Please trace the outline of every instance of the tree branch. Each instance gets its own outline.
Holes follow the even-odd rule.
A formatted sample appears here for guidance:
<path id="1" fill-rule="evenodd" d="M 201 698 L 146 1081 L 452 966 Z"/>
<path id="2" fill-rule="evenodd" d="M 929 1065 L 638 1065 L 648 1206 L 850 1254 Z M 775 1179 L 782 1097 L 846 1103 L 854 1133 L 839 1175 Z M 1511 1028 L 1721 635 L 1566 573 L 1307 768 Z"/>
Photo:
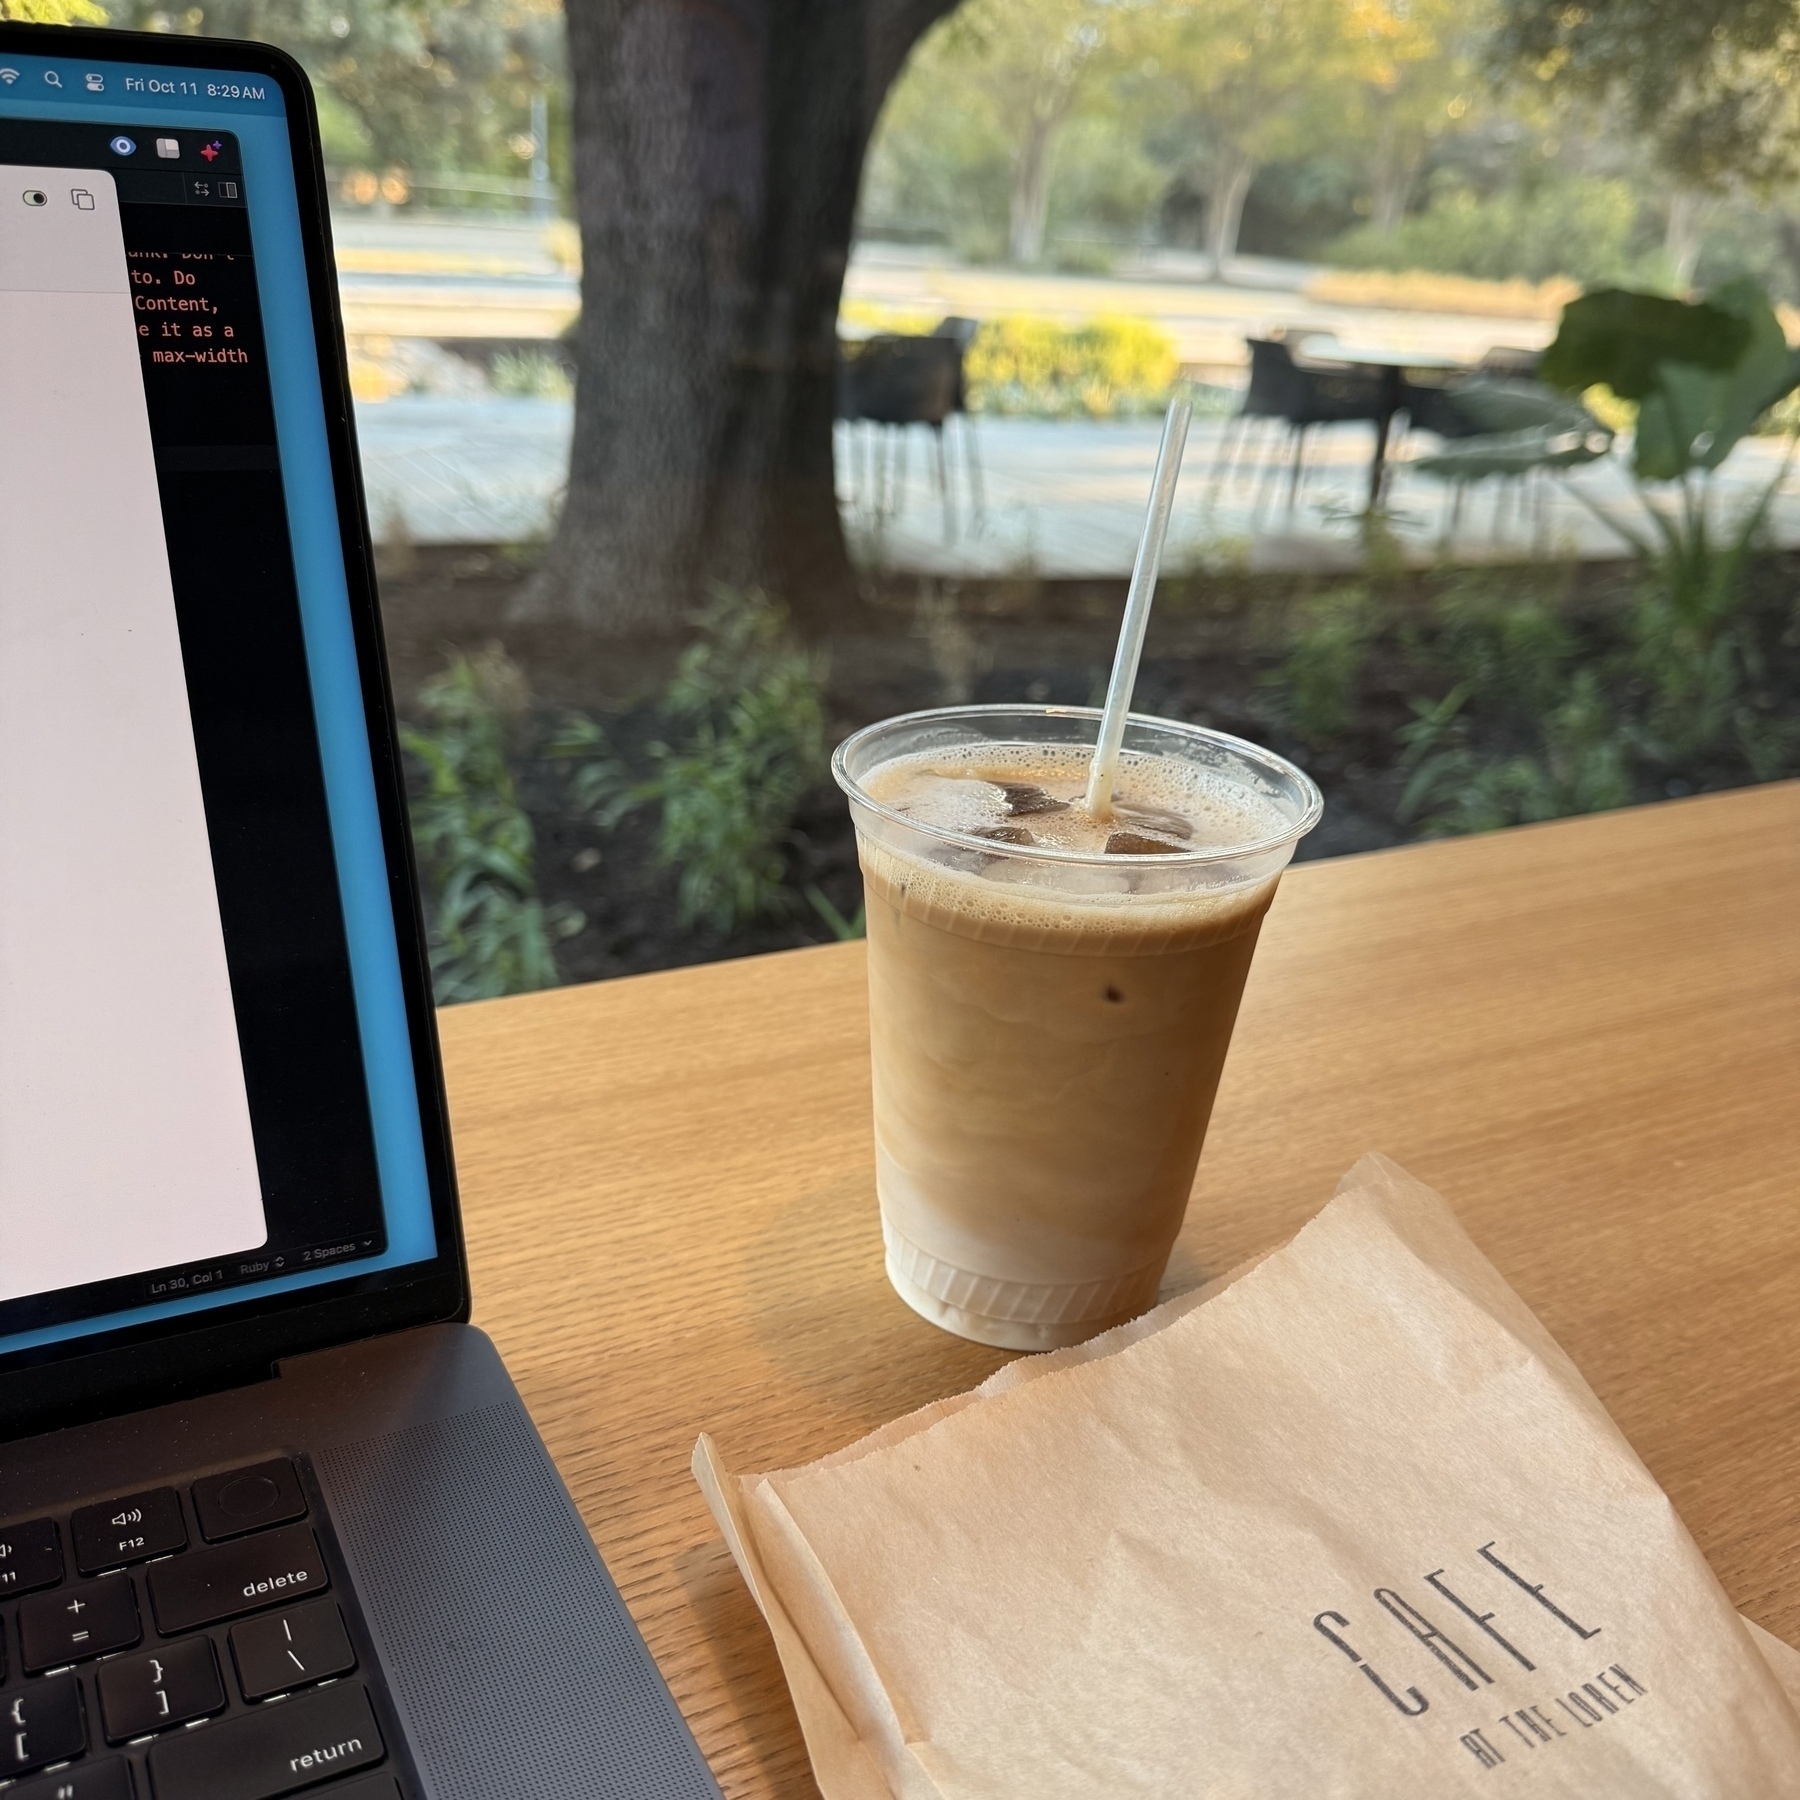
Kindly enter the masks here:
<path id="1" fill-rule="evenodd" d="M 955 10 L 962 0 L 868 0 L 867 17 L 868 67 L 865 88 L 871 110 L 865 127 L 872 131 L 879 108 L 918 39 L 937 22 Z"/>

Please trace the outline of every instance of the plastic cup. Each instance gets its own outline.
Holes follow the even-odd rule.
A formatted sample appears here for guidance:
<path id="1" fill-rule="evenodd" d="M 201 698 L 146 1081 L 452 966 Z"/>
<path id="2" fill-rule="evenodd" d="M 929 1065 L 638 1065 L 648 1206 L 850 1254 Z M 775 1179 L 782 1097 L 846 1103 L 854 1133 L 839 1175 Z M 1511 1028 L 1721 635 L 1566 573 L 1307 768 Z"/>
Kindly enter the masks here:
<path id="1" fill-rule="evenodd" d="M 864 728 L 837 748 L 832 770 L 850 799 L 865 881 L 878 1194 L 890 1283 L 911 1308 L 948 1331 L 987 1344 L 1038 1351 L 1080 1341 L 1151 1307 L 1183 1217 L 1259 927 L 1294 848 L 1323 810 L 1318 789 L 1300 769 L 1256 745 L 1196 726 L 1132 714 L 1125 731 L 1122 781 L 1148 757 L 1198 763 L 1215 786 L 1254 797 L 1256 841 L 1205 843 L 1177 854 L 1116 856 L 1009 844 L 933 826 L 876 799 L 863 784 L 895 758 L 988 745 L 1061 751 L 1094 744 L 1101 714 L 1090 708 L 974 706 L 915 713 Z"/>

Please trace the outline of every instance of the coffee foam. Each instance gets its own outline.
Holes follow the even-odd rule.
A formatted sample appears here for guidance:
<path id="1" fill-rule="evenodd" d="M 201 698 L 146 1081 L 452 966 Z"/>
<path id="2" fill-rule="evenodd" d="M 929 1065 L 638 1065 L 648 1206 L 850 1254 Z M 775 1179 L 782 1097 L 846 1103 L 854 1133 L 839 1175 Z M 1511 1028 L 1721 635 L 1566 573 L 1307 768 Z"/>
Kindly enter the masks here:
<path id="1" fill-rule="evenodd" d="M 1035 847 L 1089 854 L 1105 854 L 1109 838 L 1124 830 L 1171 851 L 1244 847 L 1281 836 L 1288 822 L 1275 802 L 1209 769 L 1176 757 L 1125 753 L 1114 790 L 1114 818 L 1102 821 L 1089 814 L 1083 805 L 1092 751 L 1080 746 L 979 744 L 897 758 L 873 771 L 860 783 L 871 798 L 931 829 L 977 836 L 998 830 L 1027 831 Z M 1061 809 L 1017 810 L 1007 799 L 1007 787 L 1038 789 Z"/>
<path id="2" fill-rule="evenodd" d="M 1090 754 L 1079 747 L 981 745 L 894 759 L 861 782 L 867 794 L 920 828 L 904 849 L 881 824 L 859 832 L 861 861 L 872 896 L 915 918 L 964 937 L 1071 954 L 1118 955 L 1164 954 L 1232 936 L 1255 925 L 1274 895 L 1277 875 L 1213 886 L 1190 864 L 1155 854 L 1113 856 L 1089 864 L 1032 857 L 1032 846 L 1102 854 L 1108 837 L 1122 827 L 1165 843 L 1171 852 L 1246 847 L 1279 836 L 1289 824 L 1274 802 L 1175 757 L 1126 756 L 1115 795 L 1116 819 L 1098 822 L 1082 809 Z M 989 857 L 967 847 L 934 843 L 928 832 L 980 833 L 998 826 L 1028 828 L 1036 846 L 996 843 Z M 1067 810 L 1014 813 L 1006 802 L 1006 785 L 1028 785 L 1067 803 Z"/>

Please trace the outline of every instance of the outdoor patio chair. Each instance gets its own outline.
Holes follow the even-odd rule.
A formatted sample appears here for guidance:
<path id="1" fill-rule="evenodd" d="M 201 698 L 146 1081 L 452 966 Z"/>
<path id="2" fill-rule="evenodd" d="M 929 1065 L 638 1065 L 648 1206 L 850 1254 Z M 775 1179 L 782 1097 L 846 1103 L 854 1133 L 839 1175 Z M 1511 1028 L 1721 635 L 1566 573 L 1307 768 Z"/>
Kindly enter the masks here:
<path id="1" fill-rule="evenodd" d="M 1441 440 L 1452 441 L 1478 435 L 1489 428 L 1478 421 L 1458 401 L 1458 393 L 1467 377 L 1455 376 L 1447 380 L 1416 380 L 1408 374 L 1401 381 L 1400 406 L 1407 416 L 1408 432 L 1427 431 Z"/>
<path id="2" fill-rule="evenodd" d="M 978 454 L 974 418 L 967 404 L 966 357 L 980 328 L 980 320 L 953 315 L 943 319 L 934 330 L 933 337 L 952 339 L 958 347 L 956 399 L 952 417 L 959 419 L 974 514 L 978 520 L 985 511 L 983 480 Z"/>
<path id="3" fill-rule="evenodd" d="M 964 343 L 941 327 L 931 335 L 878 334 L 855 344 L 840 345 L 837 375 L 837 417 L 849 427 L 853 504 L 868 505 L 878 519 L 887 519 L 905 503 L 907 430 L 914 425 L 927 425 L 934 433 L 938 484 L 944 502 L 946 538 L 955 536 L 955 518 L 945 446 L 945 423 L 960 412 L 966 418 L 963 360 Z M 978 478 L 971 475 L 971 494 L 978 493 Z"/>
<path id="4" fill-rule="evenodd" d="M 1493 346 L 1484 354 L 1477 365 L 1478 374 L 1506 379 L 1531 380 L 1536 378 L 1542 355 L 1541 351 L 1509 346 Z"/>
<path id="5" fill-rule="evenodd" d="M 1280 452 L 1263 466 L 1252 509 L 1253 521 L 1261 513 L 1290 441 L 1292 446 L 1288 507 L 1296 506 L 1304 477 L 1307 434 L 1312 428 L 1360 421 L 1378 427 L 1392 409 L 1392 385 L 1380 370 L 1321 359 L 1298 360 L 1287 342 L 1270 338 L 1246 340 L 1251 356 L 1251 380 L 1238 413 L 1228 422 L 1210 479 L 1210 491 L 1215 493 L 1228 477 L 1250 424 L 1261 419 L 1277 423 L 1284 429 Z"/>
<path id="6" fill-rule="evenodd" d="M 1607 454 L 1614 435 L 1578 401 L 1538 381 L 1478 376 L 1436 391 L 1414 389 L 1408 399 L 1412 425 L 1433 431 L 1444 441 L 1437 451 L 1411 460 L 1410 470 L 1444 484 L 1448 500 L 1440 544 L 1447 550 L 1460 522 L 1467 494 L 1479 484 L 1492 481 L 1497 489 L 1489 536 L 1496 544 L 1502 536 L 1510 498 L 1518 524 L 1530 513 L 1532 550 L 1541 553 L 1546 535 L 1549 482 Z M 1415 396 L 1420 410 L 1410 410 Z"/>

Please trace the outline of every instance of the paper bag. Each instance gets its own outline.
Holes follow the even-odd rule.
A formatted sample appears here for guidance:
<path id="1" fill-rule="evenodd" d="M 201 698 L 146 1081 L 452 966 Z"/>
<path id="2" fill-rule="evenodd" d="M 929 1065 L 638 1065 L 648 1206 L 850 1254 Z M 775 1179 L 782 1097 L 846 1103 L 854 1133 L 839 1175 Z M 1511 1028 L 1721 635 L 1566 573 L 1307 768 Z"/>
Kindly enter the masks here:
<path id="1" fill-rule="evenodd" d="M 827 1800 L 1091 1800 L 1095 1797 L 1488 1795 L 1749 1797 L 1800 1794 L 1800 1716 L 1788 1694 L 1800 1657 L 1737 1617 L 1673 1509 L 1567 1358 L 1430 1190 L 1381 1157 L 1366 1157 L 1292 1243 L 1244 1270 L 1086 1346 L 1012 1363 L 977 1391 L 935 1404 L 803 1469 L 732 1478 L 703 1437 L 695 1471 L 775 1638 Z"/>

